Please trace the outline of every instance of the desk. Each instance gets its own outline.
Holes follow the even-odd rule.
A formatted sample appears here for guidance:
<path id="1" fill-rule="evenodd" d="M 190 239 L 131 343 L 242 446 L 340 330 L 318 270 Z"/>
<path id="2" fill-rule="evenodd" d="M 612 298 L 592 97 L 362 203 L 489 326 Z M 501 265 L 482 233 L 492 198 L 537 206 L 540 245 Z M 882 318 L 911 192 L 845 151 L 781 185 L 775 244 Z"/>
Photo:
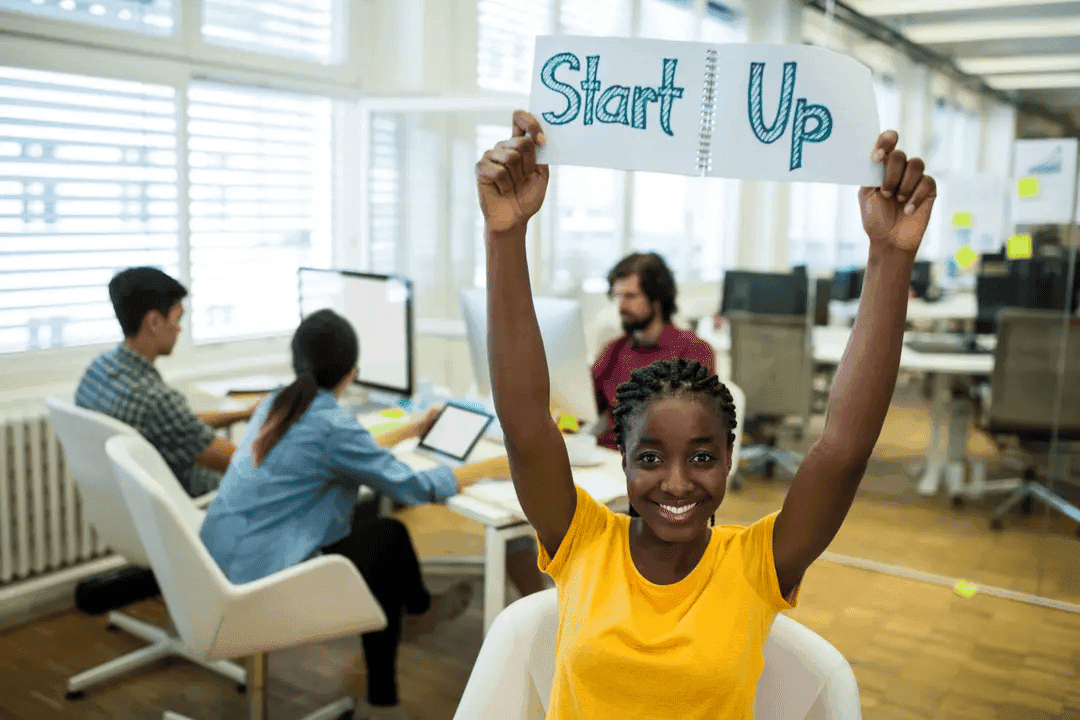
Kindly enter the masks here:
<path id="1" fill-rule="evenodd" d="M 498 614 L 505 606 L 505 574 L 506 543 L 515 538 L 534 535 L 534 530 L 525 517 L 510 479 L 488 479 L 469 485 L 463 492 L 449 498 L 444 503 L 447 508 L 484 525 L 485 532 L 483 620 L 483 631 L 485 635 Z M 626 480 L 622 470 L 620 453 L 603 448 L 597 448 L 604 461 L 595 467 L 572 467 L 573 480 L 600 503 L 609 505 L 626 497 Z M 401 443 L 393 449 L 395 456 L 415 469 L 422 470 L 438 467 L 438 463 L 430 457 L 414 452 L 418 441 L 413 439 Z M 505 453 L 503 445 L 485 438 L 473 450 L 469 460 L 483 460 Z M 357 416 L 362 425 L 368 427 L 388 419 L 377 414 Z"/>
<path id="2" fill-rule="evenodd" d="M 928 302 L 920 298 L 913 298 L 908 301 L 907 321 L 924 321 L 973 320 L 978 312 L 975 294 L 968 292 L 952 294 L 936 302 Z M 848 324 L 852 323 L 859 308 L 859 300 L 843 301 L 829 300 L 829 315 L 831 319 L 836 319 Z"/>
<path id="3" fill-rule="evenodd" d="M 902 370 L 922 372 L 930 376 L 933 387 L 931 403 L 932 426 L 931 443 L 925 471 L 918 485 L 918 493 L 927 496 L 935 495 L 944 480 L 949 496 L 954 498 L 966 493 L 963 482 L 967 432 L 969 428 L 971 402 L 966 396 L 952 394 L 951 379 L 960 376 L 988 376 L 992 373 L 994 358 L 993 354 L 945 353 L 923 353 L 904 346 L 901 353 L 900 366 Z M 815 363 L 835 366 L 839 364 L 850 338 L 851 328 L 833 326 L 815 326 L 812 331 L 813 357 Z M 730 349 L 730 336 L 727 325 L 720 331 L 713 331 L 711 324 L 701 323 L 697 333 L 713 346 L 718 353 L 728 353 Z"/>

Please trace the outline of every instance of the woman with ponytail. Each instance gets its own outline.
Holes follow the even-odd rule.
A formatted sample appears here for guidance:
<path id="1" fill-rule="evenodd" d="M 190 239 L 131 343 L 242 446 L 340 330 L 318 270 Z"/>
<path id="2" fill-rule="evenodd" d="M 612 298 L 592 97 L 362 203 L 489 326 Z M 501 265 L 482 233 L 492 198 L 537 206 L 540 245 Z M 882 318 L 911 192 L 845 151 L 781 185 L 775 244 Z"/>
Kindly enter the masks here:
<path id="1" fill-rule="evenodd" d="M 437 502 L 455 494 L 464 486 L 483 477 L 510 476 L 506 456 L 459 467 L 416 471 L 394 458 L 387 447 L 407 438 L 421 436 L 435 420 L 434 410 L 404 428 L 374 438 L 337 399 L 355 377 L 359 353 L 357 336 L 348 321 L 330 310 L 321 310 L 303 319 L 290 344 L 296 380 L 260 403 L 235 453 L 200 531 L 201 538 L 229 580 L 238 584 L 253 581 L 323 553 L 341 554 L 354 563 L 385 612 L 389 624 L 384 630 L 362 635 L 367 670 L 368 698 L 360 701 L 356 718 L 404 718 L 396 687 L 396 660 L 399 638 L 433 630 L 437 622 L 461 615 L 471 599 L 472 585 L 463 581 L 443 594 L 432 596 L 424 587 L 416 554 L 405 526 L 396 519 L 380 518 L 365 522 L 355 513 L 361 484 L 407 505 Z"/>

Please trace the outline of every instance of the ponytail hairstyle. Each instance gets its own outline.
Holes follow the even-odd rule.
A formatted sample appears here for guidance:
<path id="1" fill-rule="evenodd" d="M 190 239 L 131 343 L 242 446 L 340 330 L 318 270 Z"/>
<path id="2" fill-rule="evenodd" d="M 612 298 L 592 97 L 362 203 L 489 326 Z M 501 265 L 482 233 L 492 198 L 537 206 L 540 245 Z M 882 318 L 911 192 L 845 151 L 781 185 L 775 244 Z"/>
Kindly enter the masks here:
<path id="1" fill-rule="evenodd" d="M 269 452 L 284 435 L 292 424 L 305 413 L 316 396 L 319 389 L 333 389 L 356 367 L 359 355 L 359 343 L 355 331 L 347 320 L 329 309 L 322 309 L 303 319 L 293 336 L 291 344 L 293 368 L 296 374 L 296 380 L 279 392 L 272 403 L 268 413 L 252 445 L 253 464 L 257 467 Z"/>

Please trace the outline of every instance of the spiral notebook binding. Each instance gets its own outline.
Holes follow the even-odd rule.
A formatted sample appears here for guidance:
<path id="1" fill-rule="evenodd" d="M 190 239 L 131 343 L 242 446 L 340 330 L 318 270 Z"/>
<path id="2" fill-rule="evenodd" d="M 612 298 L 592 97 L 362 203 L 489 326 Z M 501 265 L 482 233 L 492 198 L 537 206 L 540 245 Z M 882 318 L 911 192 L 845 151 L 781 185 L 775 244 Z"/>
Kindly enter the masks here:
<path id="1" fill-rule="evenodd" d="M 717 66 L 718 62 L 716 49 L 707 49 L 705 57 L 705 78 L 702 92 L 701 105 L 701 112 L 697 161 L 697 169 L 699 173 L 704 175 L 711 170 L 711 152 L 712 136 L 715 120 Z"/>

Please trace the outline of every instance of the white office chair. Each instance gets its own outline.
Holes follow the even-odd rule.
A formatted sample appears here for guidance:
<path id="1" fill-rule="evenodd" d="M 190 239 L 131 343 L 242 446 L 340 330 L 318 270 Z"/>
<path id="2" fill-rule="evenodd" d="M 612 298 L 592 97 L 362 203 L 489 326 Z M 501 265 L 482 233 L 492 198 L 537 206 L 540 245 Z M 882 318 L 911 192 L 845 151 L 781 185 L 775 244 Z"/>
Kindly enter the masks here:
<path id="1" fill-rule="evenodd" d="M 143 437 L 115 437 L 106 442 L 106 451 L 164 597 L 181 637 L 196 656 L 207 659 L 249 656 L 248 687 L 251 720 L 265 720 L 267 713 L 266 676 L 268 651 L 343 636 L 385 629 L 387 618 L 356 567 L 344 557 L 331 554 L 314 558 L 255 581 L 238 585 L 230 583 L 202 542 L 192 517 L 182 503 L 164 489 L 158 478 L 170 471 L 158 452 Z M 346 697 L 307 716 L 303 720 L 332 720 L 354 709 L 354 700 Z M 183 717 L 166 711 L 166 720 Z"/>
<path id="2" fill-rule="evenodd" d="M 56 398 L 46 398 L 51 424 L 60 441 L 64 460 L 78 488 L 82 512 L 109 548 L 134 566 L 149 567 L 149 560 L 126 505 L 105 450 L 106 441 L 115 436 L 142 437 L 134 428 L 111 417 Z M 117 611 L 111 611 L 107 617 L 109 624 L 144 640 L 150 645 L 75 675 L 68 679 L 66 698 L 79 699 L 87 688 L 143 667 L 165 657 L 181 656 L 243 685 L 247 682 L 244 667 L 230 662 L 207 662 L 199 658 L 175 634 Z M 216 492 L 192 500 L 169 469 L 160 479 L 163 488 L 170 493 L 198 528 L 204 514 L 198 506 L 205 506 Z"/>
<path id="3" fill-rule="evenodd" d="M 558 619 L 557 590 L 551 589 L 525 597 L 509 606 L 498 615 L 484 641 L 453 720 L 542 720 L 547 709 L 554 672 Z M 848 662 L 834 647 L 818 635 L 789 617 L 777 614 L 763 650 L 764 668 L 757 685 L 755 701 L 755 720 L 861 720 L 861 711 L 857 682 Z"/>
<path id="4" fill-rule="evenodd" d="M 732 451 L 731 466 L 727 480 L 727 487 L 737 491 L 742 487 L 738 475 L 743 435 L 746 422 L 744 415 L 746 408 L 746 396 L 742 389 L 731 380 L 722 380 L 723 384 L 728 388 L 732 396 L 738 426 L 735 430 L 735 438 Z"/>

